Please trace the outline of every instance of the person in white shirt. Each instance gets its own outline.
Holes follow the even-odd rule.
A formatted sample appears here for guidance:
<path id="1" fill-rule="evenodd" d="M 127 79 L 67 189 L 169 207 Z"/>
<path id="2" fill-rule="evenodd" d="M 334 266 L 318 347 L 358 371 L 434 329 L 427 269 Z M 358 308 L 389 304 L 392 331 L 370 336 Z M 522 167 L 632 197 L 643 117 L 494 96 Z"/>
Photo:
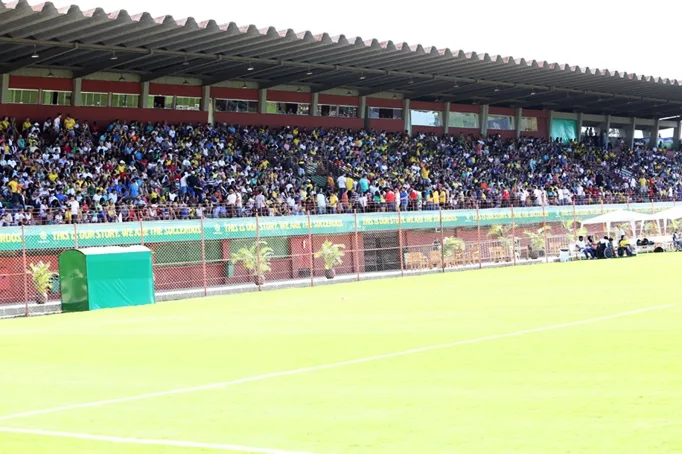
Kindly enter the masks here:
<path id="1" fill-rule="evenodd" d="M 255 204 L 259 214 L 261 215 L 265 215 L 265 197 L 262 193 L 258 193 L 255 198 Z"/>
<path id="2" fill-rule="evenodd" d="M 234 217 L 236 214 L 235 210 L 236 206 L 237 199 L 237 195 L 234 190 L 235 189 L 230 189 L 229 193 L 226 198 L 227 209 L 229 218 L 230 217 Z"/>
<path id="3" fill-rule="evenodd" d="M 316 198 L 316 202 L 317 210 L 318 214 L 326 214 L 327 212 L 327 207 L 326 198 L 324 193 L 320 191 L 320 192 L 317 193 Z"/>
<path id="4" fill-rule="evenodd" d="M 579 236 L 578 240 L 576 243 L 576 250 L 580 253 L 584 253 L 587 259 L 591 259 L 596 258 L 596 251 L 589 245 L 584 241 L 584 236 Z"/>
<path id="5" fill-rule="evenodd" d="M 538 206 L 542 206 L 543 200 L 543 192 L 541 189 L 537 188 L 535 188 L 534 191 L 535 205 Z"/>
<path id="6" fill-rule="evenodd" d="M 72 195 L 68 203 L 71 212 L 72 220 L 73 223 L 77 223 L 78 221 L 79 212 L 80 208 L 80 204 L 77 199 L 73 196 Z"/>
<path id="7" fill-rule="evenodd" d="M 337 184 L 339 191 L 339 197 L 343 195 L 344 191 L 345 193 L 347 188 L 346 185 L 346 178 L 345 174 L 343 174 L 337 178 Z"/>
<path id="8" fill-rule="evenodd" d="M 677 251 L 682 251 L 682 237 L 678 231 L 673 232 L 673 243 Z"/>

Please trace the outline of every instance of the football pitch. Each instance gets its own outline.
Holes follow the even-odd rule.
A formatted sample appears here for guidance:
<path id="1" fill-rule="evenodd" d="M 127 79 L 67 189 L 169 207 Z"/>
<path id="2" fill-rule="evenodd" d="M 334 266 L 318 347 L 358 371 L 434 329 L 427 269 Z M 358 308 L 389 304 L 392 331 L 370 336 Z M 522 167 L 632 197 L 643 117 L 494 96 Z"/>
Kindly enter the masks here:
<path id="1" fill-rule="evenodd" d="M 0 454 L 130 453 L 163 454 L 218 452 L 276 454 L 425 454 L 580 453 L 657 454 L 682 452 L 682 307 L 680 296 L 682 254 L 666 253 L 623 259 L 483 270 L 209 298 L 126 309 L 0 321 Z"/>

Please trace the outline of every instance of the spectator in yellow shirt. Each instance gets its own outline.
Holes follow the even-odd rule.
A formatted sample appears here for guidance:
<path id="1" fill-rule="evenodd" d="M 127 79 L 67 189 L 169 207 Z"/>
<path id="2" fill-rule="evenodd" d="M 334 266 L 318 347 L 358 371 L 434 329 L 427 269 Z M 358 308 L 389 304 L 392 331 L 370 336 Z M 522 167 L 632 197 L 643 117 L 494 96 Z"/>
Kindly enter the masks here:
<path id="1" fill-rule="evenodd" d="M 73 118 L 69 115 L 68 114 L 66 118 L 64 121 L 64 126 L 67 131 L 73 131 L 76 122 L 74 118 Z"/>
<path id="2" fill-rule="evenodd" d="M 346 179 L 346 190 L 351 191 L 355 190 L 354 189 L 354 180 L 349 176 L 347 176 Z"/>
<path id="3" fill-rule="evenodd" d="M 20 185 L 17 177 L 14 177 L 8 184 L 8 185 L 10 189 L 11 193 L 15 194 L 19 192 L 19 189 Z"/>
<path id="4" fill-rule="evenodd" d="M 339 201 L 338 197 L 335 192 L 334 193 L 333 191 L 329 197 L 329 211 L 332 215 L 337 213 L 337 208 Z"/>

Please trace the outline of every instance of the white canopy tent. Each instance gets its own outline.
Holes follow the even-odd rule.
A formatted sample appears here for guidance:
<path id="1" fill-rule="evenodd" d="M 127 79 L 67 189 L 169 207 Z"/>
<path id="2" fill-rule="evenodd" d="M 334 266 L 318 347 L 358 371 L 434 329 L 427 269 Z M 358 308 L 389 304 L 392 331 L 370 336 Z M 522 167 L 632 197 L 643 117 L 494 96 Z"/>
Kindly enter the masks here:
<path id="1" fill-rule="evenodd" d="M 664 221 L 665 231 L 667 234 L 668 221 L 673 220 L 677 220 L 682 219 L 682 206 L 678 206 L 660 212 L 655 215 Z"/>
<path id="2" fill-rule="evenodd" d="M 636 241 L 636 222 L 641 222 L 640 227 L 640 234 L 643 227 L 644 223 L 650 221 L 657 221 L 661 217 L 658 215 L 650 215 L 632 211 L 620 210 L 599 215 L 593 218 L 587 219 L 581 222 L 581 226 L 590 225 L 603 224 L 607 224 L 607 231 L 611 233 L 611 225 L 614 223 L 629 223 Z"/>

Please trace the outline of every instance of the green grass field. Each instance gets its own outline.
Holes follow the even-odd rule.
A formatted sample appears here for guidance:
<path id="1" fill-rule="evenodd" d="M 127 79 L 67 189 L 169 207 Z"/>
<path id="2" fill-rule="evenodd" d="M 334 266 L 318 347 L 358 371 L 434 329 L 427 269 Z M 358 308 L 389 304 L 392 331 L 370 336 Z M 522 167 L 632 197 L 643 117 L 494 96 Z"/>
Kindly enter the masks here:
<path id="1" fill-rule="evenodd" d="M 195 453 L 225 451 L 241 453 L 389 454 L 608 453 L 657 454 L 682 452 L 682 307 L 679 296 L 682 255 L 669 253 L 628 259 L 483 270 L 167 303 L 138 308 L 0 321 L 0 454 L 135 453 Z"/>

